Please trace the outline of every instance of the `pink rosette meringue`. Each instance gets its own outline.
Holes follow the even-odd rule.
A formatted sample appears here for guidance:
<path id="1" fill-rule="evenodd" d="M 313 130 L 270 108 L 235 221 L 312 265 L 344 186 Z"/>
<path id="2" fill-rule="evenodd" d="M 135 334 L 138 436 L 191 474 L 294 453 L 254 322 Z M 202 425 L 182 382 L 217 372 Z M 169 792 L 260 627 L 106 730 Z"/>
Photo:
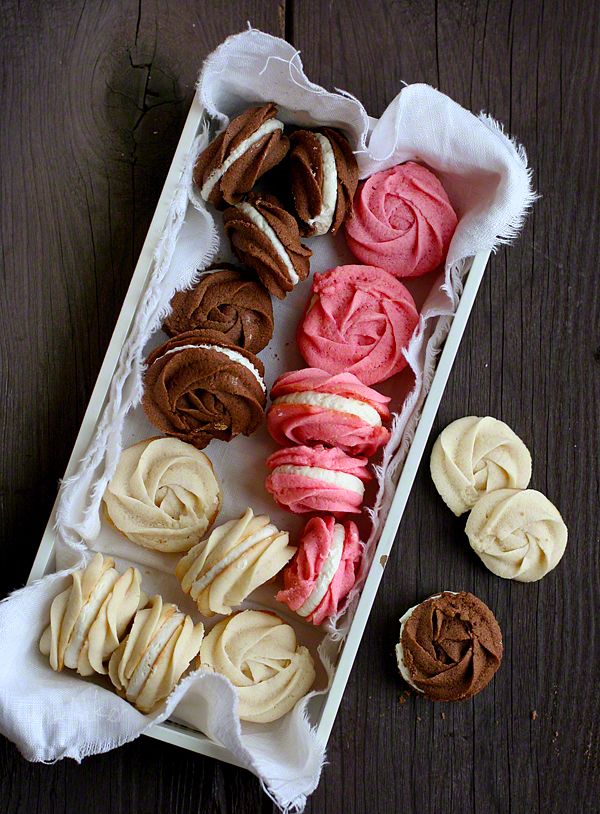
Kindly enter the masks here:
<path id="1" fill-rule="evenodd" d="M 388 408 L 389 398 L 362 384 L 358 378 L 350 373 L 330 374 L 316 367 L 286 373 L 277 379 L 271 390 L 271 405 L 267 414 L 267 426 L 274 440 L 283 446 L 292 443 L 301 445 L 318 442 L 337 447 L 348 454 L 371 456 L 388 441 L 391 432 L 381 423 L 390 419 L 390 413 Z"/>
<path id="2" fill-rule="evenodd" d="M 358 259 L 365 263 L 376 265 L 398 277 L 413 277 L 428 273 L 438 267 L 445 259 L 457 222 L 457 216 L 439 179 L 427 168 L 414 162 L 408 162 L 374 174 L 363 183 L 354 197 L 354 217 L 346 223 L 346 237 L 349 248 Z"/>
<path id="3" fill-rule="evenodd" d="M 364 483 L 372 478 L 365 465 L 368 459 L 348 456 L 341 450 L 320 445 L 315 447 L 301 446 L 283 449 L 273 453 L 265 463 L 271 471 L 265 482 L 265 487 L 279 505 L 296 514 L 318 511 L 330 512 L 335 515 L 360 512 L 364 494 Z"/>
<path id="4" fill-rule="evenodd" d="M 363 550 L 356 524 L 348 519 L 342 524 L 336 522 L 334 516 L 312 517 L 305 526 L 296 554 L 283 571 L 284 589 L 278 592 L 276 599 L 314 625 L 319 625 L 326 619 L 336 614 L 355 583 Z"/>
<path id="5" fill-rule="evenodd" d="M 345 372 L 353 374 L 366 386 L 388 379 L 406 366 L 404 352 L 418 323 L 419 316 L 412 296 L 404 285 L 382 269 L 372 266 L 344 265 L 314 276 L 312 286 L 312 297 L 297 331 L 297 341 L 300 352 L 310 367 L 317 367 L 334 374 Z"/>

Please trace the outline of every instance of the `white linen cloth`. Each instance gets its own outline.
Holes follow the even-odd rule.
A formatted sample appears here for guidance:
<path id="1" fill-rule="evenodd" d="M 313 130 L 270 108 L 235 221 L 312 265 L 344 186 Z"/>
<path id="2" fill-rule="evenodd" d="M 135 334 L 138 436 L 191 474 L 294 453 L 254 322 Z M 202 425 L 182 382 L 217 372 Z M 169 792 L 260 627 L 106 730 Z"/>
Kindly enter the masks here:
<path id="1" fill-rule="evenodd" d="M 170 209 L 168 222 L 156 251 L 152 272 L 111 382 L 110 393 L 93 440 L 76 473 L 62 484 L 57 512 L 56 543 L 57 564 L 65 569 L 14 593 L 0 604 L 0 638 L 4 653 L 0 665 L 0 732 L 10 738 L 28 760 L 53 761 L 67 756 L 79 760 L 90 754 L 107 751 L 144 733 L 154 723 L 172 717 L 202 731 L 230 750 L 238 763 L 254 772 L 282 811 L 300 811 L 318 783 L 324 754 L 308 718 L 306 700 L 276 724 L 239 726 L 234 689 L 223 677 L 196 672 L 184 679 L 157 713 L 144 716 L 100 683 L 85 681 L 69 670 L 54 674 L 38 651 L 38 640 L 48 619 L 50 602 L 68 583 L 68 572 L 86 562 L 93 548 L 115 553 L 121 566 L 133 562 L 142 565 L 145 591 L 160 589 L 187 610 L 184 595 L 173 598 L 172 565 L 123 541 L 108 542 L 101 532 L 100 500 L 123 447 L 143 430 L 143 418 L 135 418 L 142 391 L 143 361 L 148 342 L 158 330 L 174 291 L 192 285 L 198 270 L 208 266 L 218 249 L 219 232 L 212 216 L 193 192 L 190 176 L 195 158 L 209 137 L 201 132 L 188 158 Z M 435 368 L 435 357 L 446 334 L 460 294 L 462 266 L 468 257 L 514 238 L 533 199 L 525 152 L 504 135 L 500 126 L 484 114 L 476 117 L 428 85 L 406 86 L 391 103 L 370 134 L 368 114 L 358 100 L 340 91 L 329 92 L 306 79 L 298 53 L 285 41 L 252 29 L 227 39 L 206 61 L 198 83 L 199 100 L 220 127 L 251 103 L 274 100 L 284 121 L 306 126 L 327 125 L 343 130 L 357 154 L 361 177 L 412 158 L 428 163 L 442 179 L 460 219 L 450 247 L 444 275 L 434 284 L 421 310 L 420 321 L 406 354 L 416 381 L 393 425 L 393 434 L 378 471 L 379 488 L 367 550 L 371 555 Z M 342 636 L 352 610 L 338 628 L 331 627 L 320 645 L 322 654 L 331 656 L 333 640 Z M 276 305 L 276 321 L 305 299 L 307 289 Z M 313 257 L 324 263 L 335 249 L 324 241 Z M 240 439 L 236 454 L 252 454 L 251 439 Z M 209 453 L 217 465 L 227 466 L 227 451 L 214 452 Z M 291 362 L 283 353 L 282 369 Z M 274 369 L 268 382 L 281 371 Z"/>

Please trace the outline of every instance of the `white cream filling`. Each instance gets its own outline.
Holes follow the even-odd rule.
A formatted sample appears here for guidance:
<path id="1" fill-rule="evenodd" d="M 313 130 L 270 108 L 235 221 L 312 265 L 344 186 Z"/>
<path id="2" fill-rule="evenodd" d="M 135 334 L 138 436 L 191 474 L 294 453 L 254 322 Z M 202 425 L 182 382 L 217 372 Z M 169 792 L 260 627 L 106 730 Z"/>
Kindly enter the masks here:
<path id="1" fill-rule="evenodd" d="M 190 594 L 193 599 L 196 599 L 208 586 L 222 572 L 251 548 L 258 543 L 278 533 L 278 529 L 273 525 L 268 525 L 253 534 L 232 549 L 227 555 L 211 568 L 207 571 L 205 575 L 196 580 L 192 584 Z"/>
<path id="2" fill-rule="evenodd" d="M 276 119 L 270 119 L 265 122 L 253 133 L 239 144 L 227 157 L 221 166 L 211 172 L 201 188 L 201 196 L 207 202 L 215 186 L 232 165 L 251 147 L 266 135 L 277 130 L 283 130 L 284 126 L 282 122 Z"/>
<path id="3" fill-rule="evenodd" d="M 359 417 L 371 426 L 381 426 L 382 422 L 377 410 L 362 401 L 337 395 L 312 391 L 302 391 L 278 397 L 273 401 L 273 405 L 284 404 L 299 404 L 319 407 L 323 409 L 346 413 Z"/>
<path id="4" fill-rule="evenodd" d="M 345 531 L 343 525 L 335 523 L 332 542 L 325 562 L 311 592 L 301 607 L 295 612 L 301 616 L 305 617 L 312 613 L 318 606 L 324 598 L 341 562 L 345 537 Z"/>
<path id="5" fill-rule="evenodd" d="M 216 345 L 204 344 L 194 344 L 181 346 L 174 348 L 168 350 L 155 361 L 158 361 L 168 355 L 186 349 L 194 349 L 199 348 L 213 350 L 223 354 L 233 361 L 239 363 L 250 371 L 258 381 L 263 391 L 266 392 L 266 385 L 257 368 L 242 354 L 232 349 Z"/>
<path id="6" fill-rule="evenodd" d="M 151 672 L 158 657 L 172 636 L 185 619 L 185 614 L 176 611 L 161 627 L 144 653 L 134 671 L 127 687 L 126 695 L 129 700 L 135 700 L 142 690 Z"/>
<path id="7" fill-rule="evenodd" d="M 83 606 L 80 612 L 69 642 L 64 654 L 63 663 L 68 667 L 73 669 L 77 668 L 78 660 L 91 626 L 96 618 L 101 606 L 113 587 L 119 576 L 113 568 L 106 570 L 94 588 L 88 600 Z"/>
<path id="8" fill-rule="evenodd" d="M 308 220 L 308 224 L 315 229 L 315 234 L 320 235 L 328 232 L 332 223 L 337 201 L 337 170 L 334 153 L 330 142 L 325 136 L 319 133 L 313 133 L 321 144 L 323 171 L 322 196 L 322 207 L 320 213 L 314 218 Z"/>
<path id="9" fill-rule="evenodd" d="M 421 603 L 418 604 L 408 609 L 400 619 L 400 634 L 398 643 L 395 648 L 398 667 L 402 677 L 411 687 L 421 693 L 424 692 L 413 683 L 409 670 L 404 660 L 404 650 L 402 644 L 402 635 L 404 627 L 414 611 Z M 428 599 L 434 599 L 440 597 L 442 593 L 430 596 Z M 455 595 L 458 593 L 449 591 L 445 593 L 451 593 Z"/>
<path id="10" fill-rule="evenodd" d="M 364 493 L 364 485 L 358 477 L 348 473 L 317 467 L 289 465 L 282 465 L 277 467 L 273 470 L 273 474 L 292 474 L 304 476 L 313 479 L 323 481 L 327 483 L 356 493 L 362 496 Z"/>
<path id="11" fill-rule="evenodd" d="M 247 202 L 236 204 L 237 208 L 248 216 L 254 225 L 262 231 L 272 244 L 276 252 L 284 264 L 288 273 L 291 282 L 295 286 L 299 281 L 299 277 L 295 270 L 288 254 L 283 245 L 272 228 L 264 217 L 257 209 Z"/>

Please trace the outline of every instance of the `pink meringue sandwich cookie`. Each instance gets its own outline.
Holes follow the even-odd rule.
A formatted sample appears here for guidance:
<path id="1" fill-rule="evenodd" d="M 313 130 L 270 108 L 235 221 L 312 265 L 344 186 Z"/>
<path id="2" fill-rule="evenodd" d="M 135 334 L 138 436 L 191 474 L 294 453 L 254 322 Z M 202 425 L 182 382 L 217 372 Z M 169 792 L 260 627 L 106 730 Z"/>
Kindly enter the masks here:
<path id="1" fill-rule="evenodd" d="M 365 263 L 378 266 L 398 277 L 414 277 L 433 271 L 445 260 L 451 240 L 457 225 L 457 216 L 439 179 L 427 168 L 414 162 L 408 162 L 374 174 L 361 185 L 354 198 L 354 217 L 346 223 L 346 237 L 349 248 L 358 259 Z"/>
<path id="2" fill-rule="evenodd" d="M 296 555 L 283 572 L 284 589 L 278 592 L 276 598 L 309 622 L 318 626 L 326 619 L 337 614 L 343 601 L 355 584 L 363 550 L 356 524 L 348 519 L 341 525 L 331 515 L 323 517 L 313 517 L 306 524 Z"/>
<path id="3" fill-rule="evenodd" d="M 345 372 L 353 374 L 366 386 L 386 380 L 402 370 L 407 364 L 404 352 L 418 323 L 419 317 L 414 300 L 406 287 L 387 272 L 374 266 L 344 265 L 314 276 L 312 286 L 312 296 L 297 331 L 297 345 L 308 366 L 317 367 L 334 374 Z"/>
<path id="4" fill-rule="evenodd" d="M 349 456 L 340 450 L 319 445 L 315 447 L 301 446 L 283 449 L 272 454 L 265 463 L 271 471 L 265 482 L 266 489 L 280 506 L 298 514 L 316 511 L 330 512 L 335 515 L 360 512 L 364 494 L 364 483 L 372 478 L 366 467 L 367 459 Z"/>
<path id="5" fill-rule="evenodd" d="M 389 398 L 362 384 L 358 378 L 351 373 L 330 374 L 316 367 L 287 373 L 278 378 L 271 389 L 271 405 L 267 414 L 267 426 L 274 440 L 280 444 L 307 444 L 318 442 L 337 447 L 348 454 L 371 456 L 389 440 L 390 432 L 382 423 L 390 419 Z"/>

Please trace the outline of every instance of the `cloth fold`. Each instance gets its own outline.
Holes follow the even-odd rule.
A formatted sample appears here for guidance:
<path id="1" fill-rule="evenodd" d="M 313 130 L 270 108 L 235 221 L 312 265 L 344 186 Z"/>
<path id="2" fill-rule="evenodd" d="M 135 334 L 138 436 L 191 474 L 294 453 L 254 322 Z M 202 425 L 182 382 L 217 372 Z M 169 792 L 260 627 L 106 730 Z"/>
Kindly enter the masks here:
<path id="1" fill-rule="evenodd" d="M 275 101 L 282 120 L 306 127 L 325 125 L 344 132 L 357 156 L 361 177 L 409 159 L 425 162 L 440 176 L 460 219 L 446 263 L 422 308 L 419 323 L 406 354 L 416 381 L 393 425 L 393 433 L 377 471 L 379 487 L 362 579 L 365 575 L 435 368 L 435 359 L 459 300 L 462 271 L 472 254 L 493 249 L 515 236 L 534 197 L 525 154 L 489 116 L 475 116 L 427 85 L 408 86 L 399 93 L 370 132 L 369 118 L 360 101 L 340 91 L 330 92 L 306 79 L 298 52 L 288 42 L 252 29 L 227 39 L 205 62 L 198 84 L 199 101 L 220 127 L 251 103 Z M 70 756 L 75 760 L 119 746 L 147 731 L 149 727 L 170 717 L 198 729 L 228 749 L 236 761 L 260 777 L 263 787 L 283 812 L 301 811 L 319 780 L 325 753 L 309 718 L 310 702 L 305 699 L 280 721 L 267 725 L 239 725 L 234 688 L 221 676 L 196 671 L 183 680 L 156 714 L 143 715 L 103 685 L 84 680 L 69 671 L 54 673 L 38 651 L 38 640 L 47 621 L 52 598 L 68 584 L 68 572 L 63 570 L 13 594 L 0 604 L 0 636 L 5 654 L 0 666 L 0 731 L 13 741 L 28 760 L 51 761 Z M 207 267 L 218 249 L 218 231 L 213 218 L 191 187 L 191 174 L 196 155 L 208 141 L 203 130 L 188 155 L 153 262 L 152 271 L 111 381 L 110 393 L 92 442 L 75 474 L 62 484 L 57 510 L 56 562 L 71 569 L 84 564 L 101 526 L 100 502 L 123 446 L 131 442 L 126 425 L 141 396 L 144 353 L 148 342 L 158 329 L 174 292 L 192 286 L 199 270 Z M 349 597 L 349 613 L 329 628 L 320 650 L 325 662 L 335 653 L 336 641 L 343 637 L 358 598 L 358 589 Z"/>

